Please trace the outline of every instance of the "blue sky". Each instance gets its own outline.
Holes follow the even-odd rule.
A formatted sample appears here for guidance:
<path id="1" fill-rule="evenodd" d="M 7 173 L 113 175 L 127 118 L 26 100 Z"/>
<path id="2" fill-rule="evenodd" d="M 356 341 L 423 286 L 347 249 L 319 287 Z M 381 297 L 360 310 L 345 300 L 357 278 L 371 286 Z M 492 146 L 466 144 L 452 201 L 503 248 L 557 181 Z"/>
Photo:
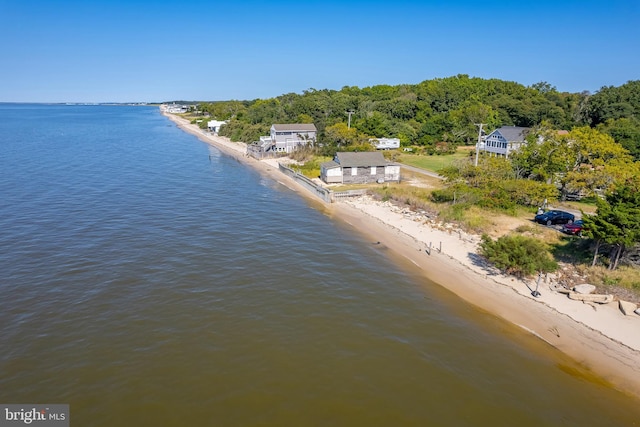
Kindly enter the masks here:
<path id="1" fill-rule="evenodd" d="M 112 0 L 108 1 L 0 0 L 0 59 L 0 102 L 155 102 L 173 100 L 218 100 L 268 98 L 309 89 L 339 89 L 344 86 L 366 87 L 381 84 L 415 84 L 425 80 L 461 74 L 514 81 L 527 85 L 546 80 L 561 92 L 595 92 L 603 86 L 617 86 L 640 78 L 640 0 L 474 1 L 361 1 L 357 0 L 255 1 L 176 1 Z"/>

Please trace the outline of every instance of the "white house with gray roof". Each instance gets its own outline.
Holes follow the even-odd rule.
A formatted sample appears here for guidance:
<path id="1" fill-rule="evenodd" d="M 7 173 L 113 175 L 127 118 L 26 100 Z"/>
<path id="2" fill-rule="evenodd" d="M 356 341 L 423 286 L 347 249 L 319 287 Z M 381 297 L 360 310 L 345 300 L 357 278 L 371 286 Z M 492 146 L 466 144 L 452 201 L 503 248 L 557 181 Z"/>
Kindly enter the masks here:
<path id="1" fill-rule="evenodd" d="M 317 136 L 317 130 L 314 124 L 272 124 L 270 131 L 270 139 L 273 145 L 273 149 L 278 152 L 284 152 L 289 153 L 294 151 L 303 146 L 305 146 L 309 143 L 315 143 Z"/>
<path id="2" fill-rule="evenodd" d="M 337 152 L 333 161 L 326 162 L 321 165 L 321 178 L 326 184 L 339 183 L 360 184 L 367 183 L 400 182 L 400 165 L 392 163 L 386 160 L 381 152 Z"/>
<path id="3" fill-rule="evenodd" d="M 485 137 L 482 142 L 479 143 L 479 150 L 497 156 L 503 156 L 508 158 L 511 153 L 519 149 L 526 142 L 525 139 L 531 128 L 526 127 L 504 126 L 495 130 Z"/>
<path id="4" fill-rule="evenodd" d="M 228 123 L 228 120 L 225 121 L 211 120 L 209 121 L 208 122 L 208 129 L 209 131 L 217 134 L 219 131 L 221 126 Z"/>

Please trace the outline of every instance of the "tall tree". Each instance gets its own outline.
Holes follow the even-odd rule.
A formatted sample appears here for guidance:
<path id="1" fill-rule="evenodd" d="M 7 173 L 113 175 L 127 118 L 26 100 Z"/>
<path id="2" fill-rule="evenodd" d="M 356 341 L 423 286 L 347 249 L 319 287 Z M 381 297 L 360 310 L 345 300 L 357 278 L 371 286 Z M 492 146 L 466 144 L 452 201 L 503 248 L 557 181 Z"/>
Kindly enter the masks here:
<path id="1" fill-rule="evenodd" d="M 609 119 L 597 126 L 598 130 L 611 136 L 616 142 L 620 143 L 623 147 L 629 151 L 636 161 L 640 160 L 640 113 L 637 119 L 626 117 L 615 119 Z"/>
<path id="2" fill-rule="evenodd" d="M 598 199 L 596 214 L 583 216 L 585 235 L 596 240 L 596 246 L 593 263 L 595 264 L 601 242 L 605 242 L 613 246 L 609 268 L 613 270 L 617 268 L 621 256 L 626 248 L 640 242 L 640 187 L 637 182 L 629 181 L 607 195 L 605 199 Z"/>
<path id="3" fill-rule="evenodd" d="M 638 165 L 624 148 L 608 135 L 586 126 L 575 128 L 567 134 L 556 131 L 547 124 L 543 125 L 532 134 L 527 143 L 512 159 L 516 168 L 526 177 L 559 185 L 563 194 L 605 192 L 611 190 L 615 182 L 623 182 L 639 173 Z"/>
<path id="4" fill-rule="evenodd" d="M 616 182 L 622 182 L 638 174 L 638 165 L 634 163 L 632 158 L 626 150 L 609 136 L 589 127 L 580 127 L 572 130 L 565 138 L 569 148 L 570 157 L 566 159 L 568 169 L 566 174 L 561 181 L 565 193 L 571 192 L 584 191 L 591 193 L 598 191 L 610 191 Z"/>
<path id="5" fill-rule="evenodd" d="M 592 125 L 597 125 L 605 122 L 609 119 L 616 119 L 626 117 L 640 118 L 640 79 L 634 81 L 630 81 L 619 87 L 610 86 L 601 88 L 598 93 L 589 98 L 589 102 L 588 115 Z"/>

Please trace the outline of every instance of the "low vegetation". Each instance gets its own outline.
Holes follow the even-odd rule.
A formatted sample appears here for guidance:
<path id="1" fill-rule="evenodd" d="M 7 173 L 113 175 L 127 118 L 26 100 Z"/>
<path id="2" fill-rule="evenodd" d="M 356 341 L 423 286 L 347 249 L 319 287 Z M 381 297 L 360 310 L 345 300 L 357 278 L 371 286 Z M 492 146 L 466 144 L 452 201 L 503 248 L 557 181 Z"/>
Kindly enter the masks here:
<path id="1" fill-rule="evenodd" d="M 500 237 L 494 240 L 485 234 L 482 238 L 480 245 L 480 252 L 484 257 L 501 270 L 507 273 L 521 278 L 530 276 L 536 273 L 546 273 L 555 271 L 558 267 L 557 263 L 553 258 L 548 245 L 538 239 L 516 234 L 511 234 Z"/>
<path id="2" fill-rule="evenodd" d="M 552 253 L 557 260 L 573 270 L 573 274 L 582 282 L 596 285 L 599 293 L 613 294 L 622 299 L 640 302 L 640 268 L 630 264 L 621 265 L 615 270 L 610 269 L 609 247 L 604 247 L 596 265 L 592 265 L 594 241 L 590 239 L 573 236 L 556 236 L 552 245 Z"/>
<path id="3" fill-rule="evenodd" d="M 398 162 L 430 171 L 437 172 L 445 168 L 450 166 L 458 160 L 468 158 L 473 153 L 466 147 L 461 147 L 453 153 L 437 155 L 426 155 L 414 153 L 401 153 L 393 160 Z"/>

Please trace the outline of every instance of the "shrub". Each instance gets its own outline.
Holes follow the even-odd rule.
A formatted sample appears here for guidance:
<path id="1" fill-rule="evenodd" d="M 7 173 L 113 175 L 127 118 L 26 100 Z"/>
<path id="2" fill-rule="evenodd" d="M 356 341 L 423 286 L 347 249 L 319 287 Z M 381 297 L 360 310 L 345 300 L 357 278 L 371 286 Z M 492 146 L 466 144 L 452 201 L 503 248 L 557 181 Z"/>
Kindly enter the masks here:
<path id="1" fill-rule="evenodd" d="M 452 203 L 457 204 L 461 203 L 470 205 L 478 203 L 484 196 L 480 190 L 468 187 L 466 184 L 458 184 L 444 188 L 432 191 L 430 196 L 432 201 L 436 203 Z"/>
<path id="2" fill-rule="evenodd" d="M 498 268 L 508 274 L 511 274 L 520 278 L 530 276 L 537 272 L 550 272 L 555 271 L 558 267 L 557 262 L 553 259 L 548 247 L 545 243 L 537 239 L 520 235 L 509 235 L 501 237 L 494 241 L 486 233 L 482 238 L 480 245 L 480 253 Z"/>
<path id="3" fill-rule="evenodd" d="M 434 190 L 431 193 L 431 198 L 433 202 L 438 203 L 443 203 L 452 202 L 454 199 L 455 190 L 452 188 L 444 188 L 446 189 Z"/>
<path id="4" fill-rule="evenodd" d="M 483 191 L 483 197 L 478 201 L 478 205 L 490 209 L 509 211 L 513 211 L 517 205 L 512 199 L 510 194 L 502 188 L 498 187 L 493 188 L 488 188 Z"/>

